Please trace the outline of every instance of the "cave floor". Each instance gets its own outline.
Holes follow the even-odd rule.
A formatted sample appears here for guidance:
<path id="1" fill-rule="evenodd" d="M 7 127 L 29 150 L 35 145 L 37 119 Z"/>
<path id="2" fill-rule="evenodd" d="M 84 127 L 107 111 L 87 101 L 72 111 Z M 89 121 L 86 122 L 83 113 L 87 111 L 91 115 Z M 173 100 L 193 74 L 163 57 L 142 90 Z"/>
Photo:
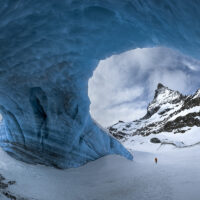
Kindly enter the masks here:
<path id="1" fill-rule="evenodd" d="M 199 171 L 200 161 L 200 146 L 190 148 L 184 149 L 173 149 L 156 153 L 150 153 L 138 151 L 134 151 L 134 161 L 129 161 L 122 157 L 114 155 L 104 157 L 89 163 L 79 168 L 64 170 L 60 170 L 49 167 L 38 165 L 29 165 L 15 160 L 6 154 L 4 151 L 0 150 L 0 173 L 8 180 L 17 181 L 4 190 L 0 190 L 1 200 L 13 199 L 1 194 L 6 191 L 17 199 L 36 200 L 123 200 L 177 200 L 199 200 L 200 192 L 199 188 L 200 182 L 200 175 Z M 158 162 L 156 165 L 153 158 L 158 157 Z"/>

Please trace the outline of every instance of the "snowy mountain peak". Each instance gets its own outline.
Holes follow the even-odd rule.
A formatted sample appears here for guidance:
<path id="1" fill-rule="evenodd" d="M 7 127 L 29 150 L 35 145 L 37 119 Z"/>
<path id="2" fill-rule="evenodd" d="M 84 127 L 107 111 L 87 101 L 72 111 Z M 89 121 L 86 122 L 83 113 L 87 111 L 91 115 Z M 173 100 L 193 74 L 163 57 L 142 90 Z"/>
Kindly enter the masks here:
<path id="1" fill-rule="evenodd" d="M 191 127 L 200 127 L 200 88 L 194 95 L 184 96 L 180 92 L 169 89 L 161 84 L 158 84 L 153 101 L 149 105 L 147 109 L 147 114 L 142 118 L 138 120 L 131 122 L 119 122 L 108 128 L 111 134 L 121 140 L 125 140 L 130 137 L 131 138 L 136 135 L 147 136 L 153 134 L 158 134 L 164 132 L 183 133 L 191 129 Z"/>
<path id="2" fill-rule="evenodd" d="M 162 84 L 163 83 L 158 83 L 157 88 L 157 89 L 168 88 Z"/>
<path id="3" fill-rule="evenodd" d="M 155 91 L 154 99 L 162 98 L 160 97 L 164 94 L 166 94 L 166 95 L 172 91 L 173 90 L 171 90 L 167 87 L 160 83 L 157 85 L 157 89 Z"/>
<path id="4" fill-rule="evenodd" d="M 157 86 L 157 90 L 156 88 L 154 98 L 152 102 L 158 101 L 162 103 L 163 102 L 167 101 L 165 100 L 171 101 L 171 100 L 176 98 L 180 98 L 181 95 L 182 94 L 177 91 L 172 90 L 165 86 L 160 83 Z M 167 96 L 167 100 L 166 98 Z"/>
<path id="5" fill-rule="evenodd" d="M 156 90 L 155 91 L 154 98 L 152 102 L 149 105 L 147 109 L 147 113 L 144 118 L 148 118 L 150 117 L 162 107 L 165 106 L 166 108 L 166 104 L 175 104 L 179 103 L 180 104 L 184 98 L 184 96 L 180 93 L 177 91 L 172 90 L 160 83 L 159 83 Z"/>

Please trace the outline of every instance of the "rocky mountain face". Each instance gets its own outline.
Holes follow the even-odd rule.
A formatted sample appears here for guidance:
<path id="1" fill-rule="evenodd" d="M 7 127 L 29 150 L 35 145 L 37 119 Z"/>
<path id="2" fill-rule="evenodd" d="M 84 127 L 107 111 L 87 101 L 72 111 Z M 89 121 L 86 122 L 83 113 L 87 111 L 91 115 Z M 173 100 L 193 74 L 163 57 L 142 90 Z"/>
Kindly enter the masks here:
<path id="1" fill-rule="evenodd" d="M 151 134 L 157 134 L 163 132 L 171 132 L 175 134 L 178 133 L 184 133 L 190 129 L 195 126 L 200 128 L 200 89 L 196 91 L 196 93 L 192 95 L 186 96 L 182 95 L 180 92 L 172 90 L 159 83 L 155 92 L 154 98 L 152 102 L 148 106 L 146 115 L 141 119 L 130 122 L 126 122 L 120 121 L 112 126 L 108 127 L 109 132 L 115 137 L 120 140 L 124 141 L 131 136 L 140 135 L 144 136 L 148 136 Z"/>

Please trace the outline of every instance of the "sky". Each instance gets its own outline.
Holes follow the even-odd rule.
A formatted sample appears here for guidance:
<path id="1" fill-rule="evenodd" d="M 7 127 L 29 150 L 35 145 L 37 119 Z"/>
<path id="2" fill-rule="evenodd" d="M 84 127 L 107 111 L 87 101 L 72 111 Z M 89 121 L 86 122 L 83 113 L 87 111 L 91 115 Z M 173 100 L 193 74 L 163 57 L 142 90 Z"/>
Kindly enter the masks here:
<path id="1" fill-rule="evenodd" d="M 161 83 L 171 89 L 176 90 L 184 94 L 191 94 L 200 88 L 200 61 L 194 59 L 169 48 L 161 47 L 156 47 L 154 48 L 146 48 L 140 49 L 140 48 L 125 52 L 118 55 L 114 55 L 99 62 L 97 67 L 89 81 L 88 86 L 88 94 L 91 102 L 90 109 L 91 116 L 100 124 L 105 127 L 112 125 L 120 120 L 128 122 L 141 118 L 145 115 L 148 104 L 152 101 L 157 84 Z"/>

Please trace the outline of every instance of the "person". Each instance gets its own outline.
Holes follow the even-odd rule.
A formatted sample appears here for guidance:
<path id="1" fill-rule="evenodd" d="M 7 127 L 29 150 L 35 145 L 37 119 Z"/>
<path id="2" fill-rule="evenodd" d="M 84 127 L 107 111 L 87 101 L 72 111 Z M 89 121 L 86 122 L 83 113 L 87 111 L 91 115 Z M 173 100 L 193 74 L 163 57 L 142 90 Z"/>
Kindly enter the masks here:
<path id="1" fill-rule="evenodd" d="M 156 156 L 155 158 L 155 162 L 157 165 L 158 160 Z"/>

